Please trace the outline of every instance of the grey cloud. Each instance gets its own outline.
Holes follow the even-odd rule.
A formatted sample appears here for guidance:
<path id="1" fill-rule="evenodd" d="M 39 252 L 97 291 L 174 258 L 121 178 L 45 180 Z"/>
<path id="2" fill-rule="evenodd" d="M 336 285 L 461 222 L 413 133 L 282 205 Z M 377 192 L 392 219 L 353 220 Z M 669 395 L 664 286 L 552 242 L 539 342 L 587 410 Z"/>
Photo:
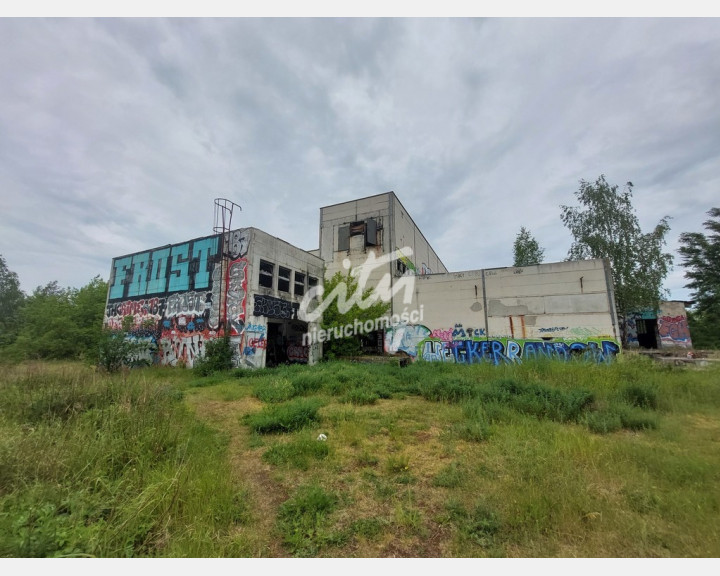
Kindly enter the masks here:
<path id="1" fill-rule="evenodd" d="M 675 250 L 680 231 L 700 230 L 705 211 L 717 203 L 720 65 L 714 19 L 487 19 L 114 19 L 0 20 L 0 81 L 5 88 L 0 110 L 0 202 L 8 216 L 0 232 L 0 251 L 28 289 L 55 279 L 62 284 L 81 286 L 98 273 L 106 277 L 112 256 L 208 234 L 212 226 L 212 198 L 226 196 L 244 206 L 237 223 L 253 225 L 308 249 L 316 247 L 319 206 L 394 189 L 449 268 L 464 269 L 511 264 L 513 239 L 521 226 L 527 226 L 545 248 L 547 260 L 563 260 L 572 241 L 560 221 L 560 204 L 573 204 L 578 182 L 605 173 L 611 183 L 635 182 L 636 207 L 645 228 L 667 213 L 674 217 L 668 248 Z M 675 297 L 684 295 L 682 274 L 676 270 L 668 281 Z M 42 250 L 52 250 L 53 258 L 38 262 Z M 33 235 L 25 231 L 44 216 Z"/>

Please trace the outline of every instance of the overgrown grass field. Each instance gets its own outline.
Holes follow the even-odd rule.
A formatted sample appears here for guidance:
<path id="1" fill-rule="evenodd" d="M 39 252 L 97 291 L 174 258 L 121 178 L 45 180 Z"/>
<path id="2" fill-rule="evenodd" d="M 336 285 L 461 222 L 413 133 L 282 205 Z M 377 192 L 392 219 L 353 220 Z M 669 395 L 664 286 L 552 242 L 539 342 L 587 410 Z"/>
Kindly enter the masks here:
<path id="1" fill-rule="evenodd" d="M 314 367 L 292 366 L 252 372 L 239 370 L 202 377 L 189 370 L 149 368 L 109 376 L 77 364 L 31 364 L 4 368 L 0 380 L 0 556 L 161 556 L 504 557 L 530 556 L 715 557 L 720 556 L 720 368 L 662 367 L 647 359 L 625 353 L 614 365 L 538 362 L 512 366 L 417 364 L 402 368 L 394 364 L 324 363 Z"/>

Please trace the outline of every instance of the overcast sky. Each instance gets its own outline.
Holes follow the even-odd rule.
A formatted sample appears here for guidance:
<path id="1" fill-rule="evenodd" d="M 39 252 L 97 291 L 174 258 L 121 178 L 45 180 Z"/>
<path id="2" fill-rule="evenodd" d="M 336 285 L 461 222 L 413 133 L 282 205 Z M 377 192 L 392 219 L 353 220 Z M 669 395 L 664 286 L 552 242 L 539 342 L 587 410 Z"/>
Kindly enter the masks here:
<path id="1" fill-rule="evenodd" d="M 560 219 L 560 204 L 574 205 L 579 179 L 594 180 L 602 173 L 611 184 L 634 183 L 634 204 L 643 230 L 649 232 L 665 214 L 672 217 L 667 249 L 675 255 L 677 264 L 665 283 L 673 300 L 689 298 L 677 251 L 680 232 L 701 231 L 706 211 L 720 203 L 720 19 L 67 19 L 4 19 L 0 20 L 0 252 L 26 292 L 56 279 L 61 286 L 83 287 L 97 274 L 108 280 L 112 257 L 212 234 L 214 197 L 228 198 L 243 207 L 232 227 L 254 226 L 308 250 L 317 248 L 320 206 L 394 190 L 447 267 L 454 271 L 512 265 L 512 244 L 521 226 L 527 227 L 545 250 L 545 262 L 564 261 L 572 240 Z"/>

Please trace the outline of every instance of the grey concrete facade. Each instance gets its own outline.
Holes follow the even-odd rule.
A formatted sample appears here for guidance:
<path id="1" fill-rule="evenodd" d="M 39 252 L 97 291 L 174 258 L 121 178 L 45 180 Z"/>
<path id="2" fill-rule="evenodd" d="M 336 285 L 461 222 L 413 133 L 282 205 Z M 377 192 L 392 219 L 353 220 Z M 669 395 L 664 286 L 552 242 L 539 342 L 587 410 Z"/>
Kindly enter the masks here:
<path id="1" fill-rule="evenodd" d="M 204 342 L 228 334 L 239 366 L 257 368 L 289 362 L 314 362 L 322 357 L 322 342 L 302 338 L 320 329 L 320 321 L 298 313 L 311 299 L 312 289 L 334 274 L 363 271 L 367 281 L 363 288 L 373 288 L 389 303 L 388 322 L 375 328 L 380 352 L 427 360 L 461 362 L 515 361 L 534 356 L 570 357 L 581 353 L 603 361 L 619 351 L 617 322 L 609 266 L 602 260 L 551 263 L 521 268 L 502 268 L 449 272 L 393 191 L 320 208 L 319 248 L 307 252 L 252 226 L 113 259 L 105 320 L 105 324 L 116 329 L 130 321 L 133 333 L 156 344 L 156 363 L 192 366 L 204 353 Z"/>

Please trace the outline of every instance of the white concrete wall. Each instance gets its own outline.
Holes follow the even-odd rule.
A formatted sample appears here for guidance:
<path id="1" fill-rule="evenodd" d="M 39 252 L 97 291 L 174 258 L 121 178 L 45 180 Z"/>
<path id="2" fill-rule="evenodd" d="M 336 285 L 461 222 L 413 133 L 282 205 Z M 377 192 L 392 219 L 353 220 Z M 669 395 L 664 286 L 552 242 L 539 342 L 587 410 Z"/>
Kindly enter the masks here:
<path id="1" fill-rule="evenodd" d="M 324 260 L 326 267 L 326 278 L 331 278 L 338 270 L 344 274 L 347 270 L 343 265 L 344 260 L 349 259 L 352 268 L 356 268 L 365 263 L 371 252 L 377 259 L 389 250 L 389 205 L 391 194 L 386 193 L 320 208 L 320 257 Z M 340 227 L 345 226 L 356 221 L 361 221 L 374 217 L 382 228 L 380 234 L 380 244 L 376 246 L 365 246 L 361 236 L 351 236 L 350 241 L 350 251 L 338 251 L 338 236 Z M 378 270 L 372 277 L 375 281 L 379 281 L 382 272 Z"/>
<path id="2" fill-rule="evenodd" d="M 502 340 L 505 347 L 511 339 L 518 346 L 517 357 L 521 356 L 526 342 L 553 343 L 567 347 L 576 344 L 575 349 L 590 346 L 595 350 L 605 341 L 607 350 L 614 350 L 619 336 L 608 268 L 602 259 L 576 262 L 564 262 L 517 268 L 503 268 L 430 275 L 416 278 L 414 296 L 411 305 L 399 302 L 399 293 L 394 302 L 394 312 L 422 310 L 422 320 L 417 326 L 390 331 L 386 338 L 386 351 L 390 353 L 403 352 L 416 357 L 423 357 L 424 343 L 428 340 L 437 341 L 430 347 L 436 352 L 443 344 L 446 358 L 452 348 L 472 342 Z"/>
<path id="3" fill-rule="evenodd" d="M 255 228 L 246 228 L 239 232 L 247 238 L 248 251 L 230 264 L 228 299 L 229 312 L 234 313 L 231 317 L 231 338 L 237 349 L 238 362 L 240 366 L 263 367 L 267 364 L 269 349 L 276 345 L 271 339 L 271 324 L 277 325 L 284 336 L 283 352 L 287 355 L 289 347 L 290 359 L 297 360 L 306 357 L 311 364 L 321 357 L 321 349 L 318 345 L 307 348 L 301 345 L 301 335 L 316 326 L 311 323 L 308 327 L 297 319 L 297 310 L 309 289 L 308 280 L 312 275 L 321 285 L 323 278 L 323 261 L 316 256 Z M 241 267 L 246 285 L 244 304 L 236 296 L 237 304 L 233 308 L 233 280 L 239 286 L 239 274 L 233 274 L 233 265 Z M 259 286 L 261 259 L 273 264 L 273 287 Z M 290 281 L 289 292 L 278 289 L 279 270 L 281 266 L 290 270 Z M 295 271 L 304 274 L 303 295 L 295 293 Z M 239 321 L 244 314 L 244 323 Z"/>
<path id="4" fill-rule="evenodd" d="M 393 226 L 392 233 L 392 249 L 401 249 L 407 247 L 411 249 L 412 255 L 410 259 L 417 275 L 436 273 L 442 273 L 448 271 L 432 247 L 398 198 L 392 193 L 390 200 Z"/>

